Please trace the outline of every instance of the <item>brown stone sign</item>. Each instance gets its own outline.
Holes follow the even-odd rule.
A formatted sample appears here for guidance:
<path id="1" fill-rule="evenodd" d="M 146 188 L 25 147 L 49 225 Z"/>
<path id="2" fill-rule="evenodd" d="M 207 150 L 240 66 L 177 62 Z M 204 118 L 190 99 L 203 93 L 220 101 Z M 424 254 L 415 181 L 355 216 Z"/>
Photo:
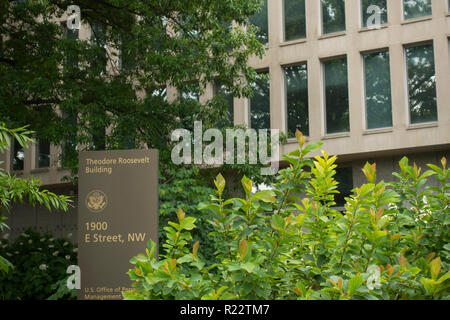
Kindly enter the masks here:
<path id="1" fill-rule="evenodd" d="M 103 151 L 81 152 L 79 158 L 79 183 L 78 230 L 78 262 L 81 272 L 81 288 L 78 295 L 79 299 L 99 300 L 122 299 L 121 291 L 129 289 L 132 285 L 127 272 L 133 266 L 128 262 L 131 258 L 139 253 L 144 252 L 149 240 L 158 241 L 158 150 L 121 150 L 119 151 Z"/>

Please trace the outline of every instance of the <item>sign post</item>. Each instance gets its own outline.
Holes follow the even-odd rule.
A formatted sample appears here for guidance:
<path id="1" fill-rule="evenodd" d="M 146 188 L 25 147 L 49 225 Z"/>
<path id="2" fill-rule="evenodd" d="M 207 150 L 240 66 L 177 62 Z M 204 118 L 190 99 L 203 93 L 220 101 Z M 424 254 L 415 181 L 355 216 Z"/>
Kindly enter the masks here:
<path id="1" fill-rule="evenodd" d="M 89 300 L 111 300 L 122 299 L 121 292 L 130 288 L 131 281 L 126 273 L 133 266 L 128 262 L 131 258 L 139 253 L 144 252 L 149 240 L 158 241 L 158 150 L 121 150 L 119 151 L 103 151 L 81 152 L 79 159 L 79 182 L 78 231 L 78 261 L 81 271 L 81 288 L 78 295 L 78 299 Z"/>

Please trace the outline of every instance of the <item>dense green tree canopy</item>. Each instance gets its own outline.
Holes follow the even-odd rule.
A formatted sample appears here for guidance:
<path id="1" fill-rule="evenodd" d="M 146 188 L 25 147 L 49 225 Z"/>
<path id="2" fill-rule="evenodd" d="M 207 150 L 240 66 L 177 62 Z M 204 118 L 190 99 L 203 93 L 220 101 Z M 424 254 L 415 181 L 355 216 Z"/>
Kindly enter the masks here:
<path id="1" fill-rule="evenodd" d="M 178 88 L 180 92 L 203 92 L 207 83 L 218 80 L 237 96 L 248 96 L 251 91 L 247 84 L 255 79 L 256 72 L 246 64 L 250 55 L 262 56 L 264 49 L 255 36 L 255 27 L 241 28 L 235 26 L 245 24 L 251 16 L 260 10 L 261 0 L 201 0 L 193 1 L 175 0 L 167 1 L 159 0 L 137 1 L 113 0 L 88 1 L 84 0 L 57 1 L 41 0 L 17 1 L 0 0 L 0 32 L 3 38 L 0 48 L 0 118 L 12 127 L 30 124 L 41 139 L 65 146 L 66 166 L 76 163 L 76 143 L 84 145 L 86 149 L 119 148 L 144 144 L 148 147 L 167 151 L 171 131 L 176 128 L 192 128 L 194 120 L 203 120 L 205 127 L 227 114 L 224 100 L 215 98 L 201 104 L 196 99 L 178 99 L 174 102 L 166 100 L 164 86 L 168 85 Z M 68 5 L 80 6 L 82 25 L 94 26 L 86 30 L 93 35 L 90 40 L 75 30 L 69 30 L 64 20 Z"/>

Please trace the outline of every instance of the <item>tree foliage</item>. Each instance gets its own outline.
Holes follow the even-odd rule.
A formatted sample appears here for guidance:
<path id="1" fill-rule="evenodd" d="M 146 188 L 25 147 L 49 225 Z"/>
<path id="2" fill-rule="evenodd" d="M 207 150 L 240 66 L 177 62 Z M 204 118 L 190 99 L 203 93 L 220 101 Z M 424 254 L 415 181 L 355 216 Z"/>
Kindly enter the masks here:
<path id="1" fill-rule="evenodd" d="M 149 148 L 159 148 L 161 157 L 167 159 L 171 132 L 177 128 L 192 129 L 194 120 L 202 120 L 205 127 L 214 125 L 228 114 L 221 99 L 211 99 L 201 104 L 196 99 L 168 99 L 161 87 L 172 86 L 183 92 L 203 93 L 210 82 L 218 81 L 236 97 L 249 96 L 252 89 L 247 85 L 256 78 L 256 72 L 246 64 L 250 56 L 262 56 L 264 49 L 255 36 L 256 29 L 250 25 L 247 29 L 240 27 L 260 9 L 261 1 L 253 0 L 145 1 L 112 0 L 92 1 L 79 0 L 73 1 L 11 1 L 1 0 L 0 26 L 4 41 L 0 47 L 0 79 L 3 84 L 0 90 L 0 116 L 11 128 L 30 124 L 41 139 L 66 146 L 65 166 L 76 168 L 76 143 L 83 149 L 94 150 L 105 147 L 111 149 L 145 145 Z M 67 30 L 65 22 L 60 23 L 69 4 L 80 6 L 82 23 L 91 26 L 92 39 L 76 39 L 76 33 Z M 105 128 L 111 129 L 107 134 Z"/>

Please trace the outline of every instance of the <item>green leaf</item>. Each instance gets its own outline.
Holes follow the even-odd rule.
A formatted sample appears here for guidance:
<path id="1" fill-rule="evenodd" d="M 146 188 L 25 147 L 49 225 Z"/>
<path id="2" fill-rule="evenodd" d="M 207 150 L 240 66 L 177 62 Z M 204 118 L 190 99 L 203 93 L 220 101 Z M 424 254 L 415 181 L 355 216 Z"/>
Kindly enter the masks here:
<path id="1" fill-rule="evenodd" d="M 264 190 L 258 192 L 253 195 L 253 198 L 261 200 L 268 203 L 272 203 L 276 201 L 275 194 L 273 191 L 269 190 Z"/>
<path id="2" fill-rule="evenodd" d="M 239 245 L 239 251 L 240 257 L 243 261 L 244 260 L 247 254 L 248 250 L 248 244 L 246 240 L 244 239 L 242 239 Z"/>
<path id="3" fill-rule="evenodd" d="M 302 150 L 302 156 L 304 156 L 311 152 L 320 148 L 324 145 L 323 144 L 322 142 L 317 142 L 309 144 Z"/>
<path id="4" fill-rule="evenodd" d="M 348 294 L 352 295 L 355 291 L 361 287 L 364 281 L 363 277 L 361 274 L 350 279 L 348 285 Z"/>
<path id="5" fill-rule="evenodd" d="M 245 192 L 248 198 L 250 197 L 252 190 L 252 181 L 245 176 L 244 176 L 241 181 Z"/>
<path id="6" fill-rule="evenodd" d="M 241 265 L 241 268 L 248 272 L 249 273 L 253 273 L 254 271 L 257 267 L 257 265 L 254 265 L 256 264 L 250 262 L 246 262 Z"/>
<path id="7" fill-rule="evenodd" d="M 272 217 L 271 223 L 272 227 L 276 230 L 283 230 L 284 228 L 285 222 L 283 218 L 277 214 L 274 214 Z"/>
<path id="8" fill-rule="evenodd" d="M 182 228 L 183 229 L 187 230 L 191 230 L 195 228 L 196 227 L 195 224 L 196 218 L 192 217 L 187 217 L 183 219 L 183 220 L 180 224 Z"/>
<path id="9" fill-rule="evenodd" d="M 224 177 L 219 173 L 216 177 L 214 183 L 218 191 L 219 195 L 222 195 L 223 192 L 226 184 Z"/>
<path id="10" fill-rule="evenodd" d="M 433 280 L 437 280 L 436 279 L 440 272 L 441 268 L 441 262 L 442 264 L 440 257 L 436 258 L 430 262 L 430 272 Z"/>
<path id="11" fill-rule="evenodd" d="M 5 258 L 0 255 L 0 271 L 7 273 L 8 273 L 10 269 L 14 268 L 13 264 L 10 262 Z"/>

